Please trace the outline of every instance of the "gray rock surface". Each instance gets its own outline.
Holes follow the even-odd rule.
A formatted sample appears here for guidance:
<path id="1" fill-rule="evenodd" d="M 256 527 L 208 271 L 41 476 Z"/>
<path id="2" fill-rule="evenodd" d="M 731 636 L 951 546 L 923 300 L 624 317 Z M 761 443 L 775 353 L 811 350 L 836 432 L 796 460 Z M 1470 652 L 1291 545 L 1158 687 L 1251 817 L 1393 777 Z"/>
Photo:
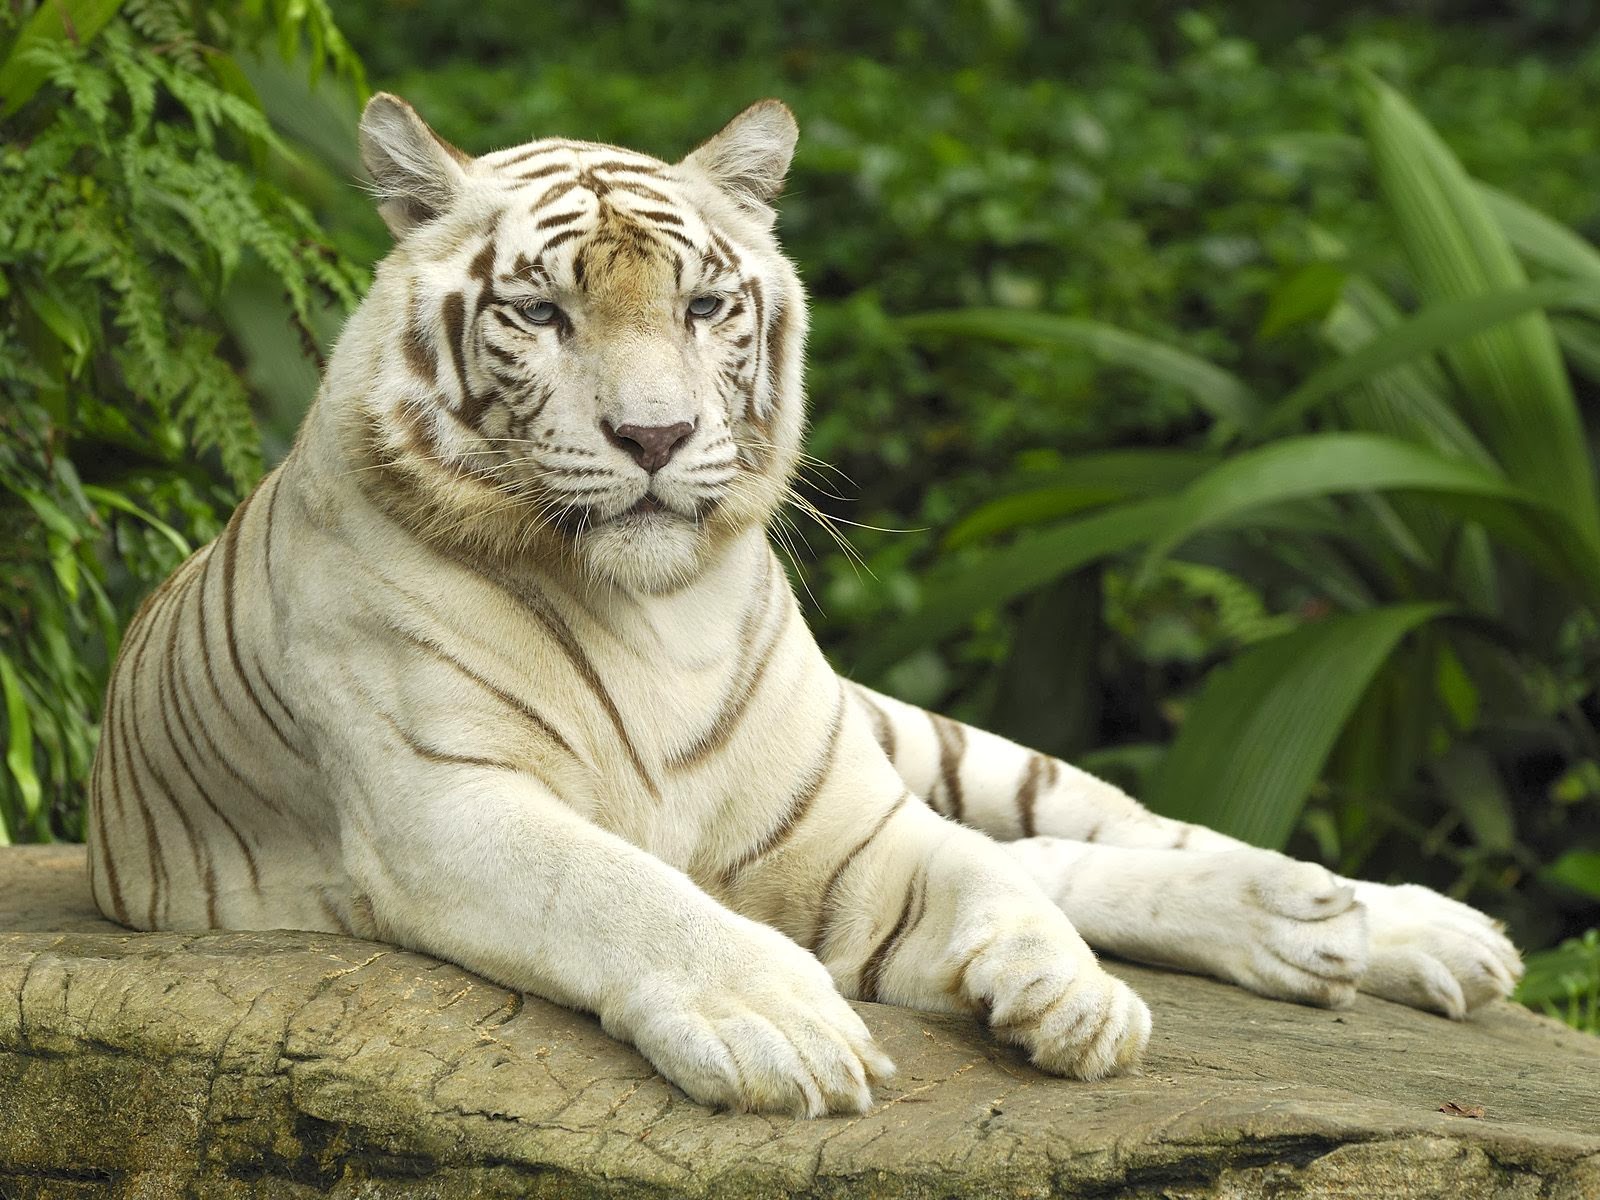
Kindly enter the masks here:
<path id="1" fill-rule="evenodd" d="M 100 920 L 88 898 L 81 847 L 0 849 L 0 1196 L 314 1196 L 1299 1197 L 1600 1197 L 1600 1042 L 1504 1003 L 1461 1025 L 1367 998 L 1341 1014 L 1274 1003 L 1207 980 L 1119 965 L 1152 1006 L 1157 1027 L 1142 1074 L 1091 1085 L 1043 1077 L 969 1021 L 872 1004 L 859 1009 L 901 1070 L 869 1115 L 807 1122 L 709 1111 L 689 1101 L 587 1017 L 505 991 L 448 964 L 378 944 L 301 932 L 132 934 Z M 1448 1102 L 1485 1109 L 1481 1120 L 1440 1113 Z"/>

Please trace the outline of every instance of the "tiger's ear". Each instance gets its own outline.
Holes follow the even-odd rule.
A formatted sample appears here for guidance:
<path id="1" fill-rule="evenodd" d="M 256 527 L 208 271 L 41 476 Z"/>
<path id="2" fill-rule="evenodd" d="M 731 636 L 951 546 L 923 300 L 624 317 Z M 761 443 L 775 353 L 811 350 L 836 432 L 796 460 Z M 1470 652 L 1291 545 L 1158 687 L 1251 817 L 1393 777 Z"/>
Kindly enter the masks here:
<path id="1" fill-rule="evenodd" d="M 781 192 L 798 137 L 798 128 L 791 110 L 782 102 L 773 98 L 756 102 L 731 120 L 723 129 L 688 155 L 684 161 L 701 169 L 712 181 L 746 207 L 771 219 L 767 204 Z"/>
<path id="2" fill-rule="evenodd" d="M 438 136 L 407 102 L 392 94 L 379 92 L 368 101 L 361 118 L 358 137 L 361 160 L 372 177 L 380 214 L 397 239 L 415 226 L 438 216 L 447 208 L 465 181 L 468 156 Z"/>

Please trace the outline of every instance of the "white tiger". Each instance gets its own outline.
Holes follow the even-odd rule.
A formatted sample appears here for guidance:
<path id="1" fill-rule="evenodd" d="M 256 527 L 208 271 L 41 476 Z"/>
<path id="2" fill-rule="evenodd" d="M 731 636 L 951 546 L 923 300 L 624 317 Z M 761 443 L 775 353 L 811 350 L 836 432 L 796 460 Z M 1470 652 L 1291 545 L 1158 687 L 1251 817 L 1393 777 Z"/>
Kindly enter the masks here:
<path id="1" fill-rule="evenodd" d="M 844 997 L 976 1012 L 1047 1071 L 1091 1079 L 1135 1065 L 1151 1030 L 1147 1006 L 1099 965 L 1083 939 L 1133 957 L 1206 972 L 1276 997 L 1341 1005 L 1358 989 L 1457 1016 L 1509 989 L 1520 970 L 1515 951 L 1482 914 L 1424 889 L 1365 885 L 1150 814 L 1120 792 L 1060 762 L 841 681 L 818 650 L 765 536 L 802 447 L 804 295 L 772 232 L 772 209 L 797 137 L 792 115 L 775 100 L 755 105 L 675 166 L 615 147 L 549 139 L 472 159 L 441 141 L 402 100 L 379 94 L 364 111 L 360 144 L 396 245 L 340 340 L 293 452 L 140 610 L 115 667 L 91 789 L 91 886 L 104 912 L 139 929 L 298 927 L 377 937 L 457 962 L 502 984 L 593 1012 L 691 1096 L 708 1104 L 808 1114 L 864 1110 L 893 1068 Z"/>

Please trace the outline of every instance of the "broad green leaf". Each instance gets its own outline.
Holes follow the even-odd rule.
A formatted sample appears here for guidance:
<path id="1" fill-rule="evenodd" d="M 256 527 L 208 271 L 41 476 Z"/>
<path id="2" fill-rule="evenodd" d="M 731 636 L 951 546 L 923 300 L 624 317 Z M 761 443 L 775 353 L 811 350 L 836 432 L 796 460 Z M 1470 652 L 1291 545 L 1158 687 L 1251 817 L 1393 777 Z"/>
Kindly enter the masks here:
<path id="1" fill-rule="evenodd" d="M 1098 452 L 1072 457 L 1058 467 L 1029 477 L 1033 486 L 999 497 L 979 507 L 957 524 L 945 538 L 945 549 L 953 549 L 1024 526 L 1041 524 L 1110 502 L 1173 491 L 1218 461 L 1216 454 L 1163 448 L 1144 448 Z"/>
<path id="2" fill-rule="evenodd" d="M 185 538 L 176 530 L 119 493 L 99 486 L 85 484 L 82 489 L 84 495 L 93 501 L 129 514 L 150 525 L 186 557 L 194 550 Z"/>
<path id="3" fill-rule="evenodd" d="M 16 493 L 29 505 L 41 522 L 52 535 L 71 542 L 81 537 L 85 531 L 47 495 L 33 488 L 23 488 Z"/>
<path id="4" fill-rule="evenodd" d="M 1591 994 L 1600 988 L 1600 930 L 1590 929 L 1580 938 L 1567 939 L 1557 948 L 1528 955 L 1525 961 L 1526 972 L 1514 994 L 1517 1001 L 1531 1006 L 1561 1003 L 1576 995 Z"/>
<path id="5" fill-rule="evenodd" d="M 1299 325 L 1322 320 L 1339 300 L 1348 276 L 1348 268 L 1335 262 L 1317 261 L 1301 267 L 1273 289 L 1259 331 L 1261 338 L 1270 338 Z"/>
<path id="6" fill-rule="evenodd" d="M 1386 437 L 1357 433 L 1325 433 L 1285 439 L 1233 457 L 1198 479 L 1172 500 L 1169 523 L 1153 536 L 1139 576 L 1146 579 L 1157 561 L 1195 533 L 1227 523 L 1257 508 L 1292 500 L 1351 492 L 1399 490 L 1432 493 L 1468 520 L 1492 520 L 1496 530 L 1545 570 L 1581 583 L 1592 596 L 1600 596 L 1600 555 L 1567 524 L 1563 514 L 1528 492 L 1475 465 L 1444 457 L 1432 449 Z"/>
<path id="7" fill-rule="evenodd" d="M 72 542 L 53 536 L 49 539 L 49 550 L 53 571 L 62 590 L 69 602 L 75 602 L 78 596 L 80 572 L 76 548 Z"/>
<path id="8" fill-rule="evenodd" d="M 1041 587 L 1021 603 L 1013 641 L 1021 652 L 1010 654 L 995 672 L 995 702 L 989 709 L 983 724 L 1041 752 L 1069 759 L 1097 742 L 1104 693 L 1096 666 L 1102 647 L 1102 572 L 1088 567 Z"/>
<path id="9" fill-rule="evenodd" d="M 1563 509 L 1586 540 L 1600 546 L 1600 505 L 1582 422 L 1548 319 L 1531 312 L 1506 325 L 1453 341 L 1441 351 L 1459 383 L 1461 409 L 1511 480 Z M 1528 279 L 1510 244 L 1472 181 L 1440 138 L 1399 94 L 1369 74 L 1360 76 L 1358 98 L 1378 183 L 1426 301 L 1477 299 L 1525 287 Z"/>
<path id="10" fill-rule="evenodd" d="M 969 337 L 1021 346 L 1056 348 L 1086 352 L 1100 360 L 1137 371 L 1153 379 L 1179 387 L 1218 420 L 1238 427 L 1254 423 L 1260 408 L 1257 398 L 1239 378 L 1204 360 L 1165 343 L 1095 320 L 1037 312 L 994 308 L 966 308 L 901 317 L 896 325 L 912 336 Z"/>
<path id="11" fill-rule="evenodd" d="M 1600 325 L 1588 320 L 1579 318 L 1556 318 L 1552 323 L 1560 346 L 1574 370 L 1592 381 L 1600 381 Z"/>
<path id="12" fill-rule="evenodd" d="M 1569 850 L 1548 867 L 1540 872 L 1541 878 L 1600 899 L 1600 852 Z"/>
<path id="13" fill-rule="evenodd" d="M 965 626 L 973 617 L 1102 558 L 1142 543 L 1170 520 L 1170 498 L 1136 501 L 1073 520 L 1053 528 L 1023 533 L 1011 544 L 950 567 L 937 568 L 923 583 L 924 605 L 888 629 L 851 668 L 855 673 L 871 677 L 915 650 Z"/>
<path id="14" fill-rule="evenodd" d="M 1449 352 L 1475 337 L 1487 336 L 1501 325 L 1551 307 L 1600 314 L 1600 287 L 1585 281 L 1548 280 L 1532 285 L 1514 287 L 1471 296 L 1433 301 L 1402 322 L 1369 339 L 1350 354 L 1316 371 L 1271 410 L 1260 427 L 1262 435 L 1281 432 L 1302 420 L 1311 410 L 1384 372 L 1436 351 Z M 1487 441 L 1488 431 L 1479 429 L 1480 435 Z"/>
<path id="15" fill-rule="evenodd" d="M 1490 755 L 1481 746 L 1465 741 L 1456 743 L 1430 767 L 1446 799 L 1458 812 L 1477 845 L 1488 852 L 1503 853 L 1511 849 L 1515 841 L 1515 824 L 1511 797 L 1504 780 Z"/>
<path id="16" fill-rule="evenodd" d="M 1476 185 L 1480 195 L 1513 247 L 1523 259 L 1559 274 L 1600 282 L 1600 251 L 1574 231 L 1513 196 L 1481 182 Z"/>
<path id="17" fill-rule="evenodd" d="M 1421 354 L 1370 376 L 1341 399 L 1340 408 L 1356 428 L 1430 446 L 1449 457 L 1461 458 L 1498 472 L 1496 461 L 1458 414 L 1450 381 L 1431 354 Z M 1322 330 L 1328 342 L 1347 355 L 1357 354 L 1377 338 L 1407 323 L 1407 317 L 1368 278 L 1354 277 L 1348 281 L 1340 304 L 1331 313 Z"/>
<path id="18" fill-rule="evenodd" d="M 849 666 L 860 675 L 873 676 L 910 653 L 962 628 L 978 616 L 1089 564 L 1141 545 L 1174 520 L 1173 496 L 1164 496 L 1133 501 L 1051 527 L 1024 531 L 1009 545 L 968 556 L 933 570 L 922 584 L 923 605 L 900 620 Z M 1311 529 L 1326 535 L 1329 523 L 1318 513 L 1287 505 L 1252 511 L 1249 522 L 1256 528 Z"/>
<path id="19" fill-rule="evenodd" d="M 24 288 L 22 294 L 25 301 L 47 329 L 60 341 L 71 358 L 66 372 L 71 376 L 76 376 L 90 356 L 99 338 L 97 321 L 92 323 L 89 317 L 73 308 L 61 295 L 59 288 L 49 283 Z"/>
<path id="20" fill-rule="evenodd" d="M 1401 605 L 1333 617 L 1249 648 L 1210 675 L 1192 705 L 1172 747 L 1153 778 L 1148 799 L 1155 810 L 1175 818 L 1201 823 L 1256 845 L 1281 850 L 1294 829 L 1307 796 L 1363 693 L 1406 633 L 1448 611 L 1447 606 L 1427 603 Z"/>
<path id="21" fill-rule="evenodd" d="M 6 764 L 22 798 L 24 816 L 37 827 L 41 826 L 42 790 L 34 765 L 32 731 L 27 702 L 18 672 L 8 656 L 0 652 L 0 691 L 3 691 L 8 735 L 6 757 Z M 0 813 L 0 844 L 9 844 L 9 836 Z"/>
<path id="22" fill-rule="evenodd" d="M 1358 430 L 1389 435 L 1434 448 L 1447 457 L 1461 458 L 1499 473 L 1493 458 L 1458 414 L 1450 381 L 1430 354 L 1384 370 L 1346 393 L 1338 403 L 1346 424 Z M 1492 559 L 1458 551 L 1463 545 L 1459 524 L 1433 506 L 1401 497 L 1392 500 L 1395 517 L 1425 549 L 1431 566 L 1449 553 L 1452 571 L 1464 594 L 1482 611 L 1497 611 L 1497 578 Z M 1324 337 L 1347 355 L 1355 352 L 1385 331 L 1401 325 L 1406 319 L 1389 298 L 1366 278 L 1350 278 L 1342 300 L 1323 325 Z M 1482 541 L 1481 530 L 1471 536 L 1470 550 L 1476 550 Z M 1398 530 L 1390 533 L 1399 547 Z"/>
<path id="23" fill-rule="evenodd" d="M 1029 489 L 1001 497 L 982 506 L 956 525 L 945 538 L 943 545 L 946 550 L 953 550 L 1021 527 L 1045 524 L 1079 512 L 1130 498 L 1125 490 L 1108 486 L 1062 484 L 1055 486 Z"/>
<path id="24" fill-rule="evenodd" d="M 121 0 L 48 0 L 39 6 L 22 30 L 0 67 L 0 117 L 12 114 L 32 97 L 47 78 L 47 69 L 38 62 L 32 52 L 44 44 L 68 40 L 83 45 L 92 39 L 111 19 L 121 6 Z"/>

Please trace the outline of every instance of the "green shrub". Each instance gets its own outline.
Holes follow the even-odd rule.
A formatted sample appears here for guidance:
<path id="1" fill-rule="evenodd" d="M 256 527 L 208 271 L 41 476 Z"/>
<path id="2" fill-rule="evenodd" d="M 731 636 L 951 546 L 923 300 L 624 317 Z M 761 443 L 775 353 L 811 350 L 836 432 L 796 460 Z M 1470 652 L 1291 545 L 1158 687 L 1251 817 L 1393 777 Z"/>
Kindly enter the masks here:
<path id="1" fill-rule="evenodd" d="M 275 319 L 292 322 L 309 344 L 319 306 L 352 304 L 361 284 L 359 271 L 328 247 L 311 213 L 277 178 L 296 153 L 275 136 L 236 57 L 271 36 L 291 55 L 307 43 L 311 70 L 327 64 L 359 81 L 359 65 L 319 4 L 178 3 L 173 0 L 57 0 L 0 9 L 0 392 L 0 686 L 4 693 L 6 770 L 0 773 L 0 839 L 77 837 L 105 676 L 132 608 L 195 545 L 208 539 L 261 469 L 261 447 L 236 339 L 223 318 L 224 293 L 247 274 L 265 281 L 277 295 Z"/>

